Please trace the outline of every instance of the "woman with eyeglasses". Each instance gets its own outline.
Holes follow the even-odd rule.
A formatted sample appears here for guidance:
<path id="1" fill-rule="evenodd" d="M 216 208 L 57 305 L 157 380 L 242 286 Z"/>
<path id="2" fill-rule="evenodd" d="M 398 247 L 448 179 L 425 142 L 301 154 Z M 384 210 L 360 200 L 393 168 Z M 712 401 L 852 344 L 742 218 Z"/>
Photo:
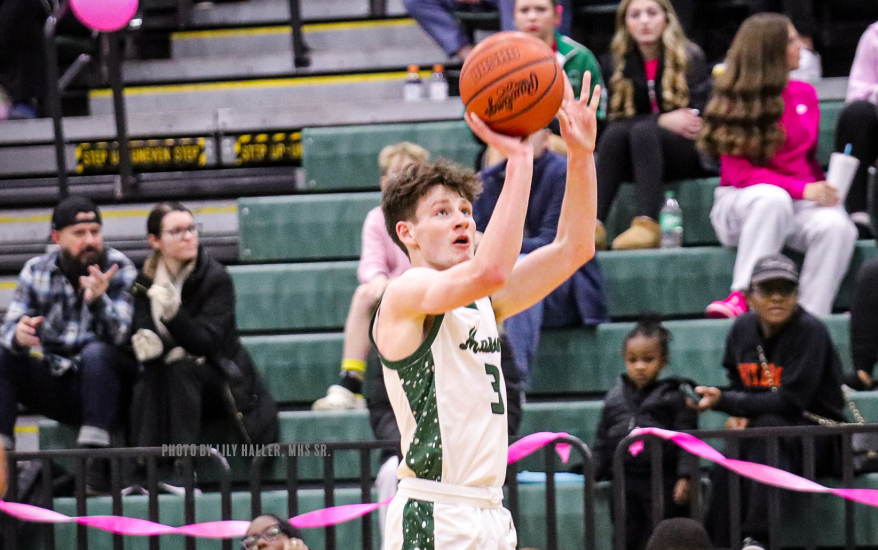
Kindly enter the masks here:
<path id="1" fill-rule="evenodd" d="M 240 342 L 236 329 L 234 287 L 227 270 L 199 244 L 199 226 L 188 209 L 176 202 L 163 202 L 153 208 L 147 220 L 148 239 L 152 250 L 134 284 L 134 316 L 131 341 L 134 352 L 145 368 L 134 392 L 132 416 L 132 439 L 136 446 L 197 443 L 203 417 L 223 419 L 244 444 L 262 444 L 274 441 L 277 428 L 277 407 L 260 379 L 252 361 Z M 159 484 L 159 488 L 174 493 L 183 493 L 183 463 L 175 463 Z"/>
<path id="2" fill-rule="evenodd" d="M 308 550 L 308 546 L 304 542 L 300 531 L 288 521 L 272 514 L 264 514 L 253 519 L 241 544 L 242 550 L 255 550 L 259 549 L 278 550 Z"/>

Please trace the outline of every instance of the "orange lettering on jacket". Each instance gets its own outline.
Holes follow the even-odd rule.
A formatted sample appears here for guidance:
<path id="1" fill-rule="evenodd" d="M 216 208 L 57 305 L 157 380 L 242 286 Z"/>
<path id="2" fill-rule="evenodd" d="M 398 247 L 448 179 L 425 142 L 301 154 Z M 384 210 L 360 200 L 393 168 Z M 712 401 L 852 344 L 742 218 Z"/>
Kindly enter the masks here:
<path id="1" fill-rule="evenodd" d="M 777 366 L 773 364 L 769 364 L 767 369 L 763 369 L 761 364 L 756 363 L 739 363 L 738 368 L 739 374 L 743 384 L 747 387 L 761 388 L 778 387 L 782 387 L 782 379 L 783 367 Z"/>

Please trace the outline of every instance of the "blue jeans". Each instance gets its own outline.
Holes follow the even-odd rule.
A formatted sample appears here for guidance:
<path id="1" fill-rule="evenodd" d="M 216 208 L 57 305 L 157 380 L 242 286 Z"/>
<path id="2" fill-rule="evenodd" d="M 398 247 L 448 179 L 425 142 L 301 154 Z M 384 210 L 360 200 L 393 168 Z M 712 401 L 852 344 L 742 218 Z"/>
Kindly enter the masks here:
<path id="1" fill-rule="evenodd" d="M 514 21 L 514 12 L 515 0 L 482 0 L 477 4 L 472 4 L 451 0 L 402 0 L 408 12 L 419 24 L 440 46 L 448 56 L 453 56 L 462 47 L 469 44 L 470 40 L 453 15 L 452 11 L 471 11 L 476 12 L 495 11 L 499 10 L 501 18 L 501 31 L 517 30 Z M 569 34 L 573 16 L 571 0 L 560 0 L 563 7 L 562 16 L 562 23 L 559 30 L 562 34 Z"/>
<path id="2" fill-rule="evenodd" d="M 41 414 L 62 423 L 81 427 L 78 443 L 85 445 L 110 446 L 109 434 L 121 426 L 125 410 L 129 404 L 131 387 L 138 368 L 134 359 L 114 346 L 96 341 L 88 344 L 83 348 L 77 370 L 69 370 L 59 376 L 54 376 L 46 362 L 26 355 L 17 355 L 0 346 L 0 436 L 8 446 L 13 440 L 18 403 L 23 404 L 30 411 Z"/>

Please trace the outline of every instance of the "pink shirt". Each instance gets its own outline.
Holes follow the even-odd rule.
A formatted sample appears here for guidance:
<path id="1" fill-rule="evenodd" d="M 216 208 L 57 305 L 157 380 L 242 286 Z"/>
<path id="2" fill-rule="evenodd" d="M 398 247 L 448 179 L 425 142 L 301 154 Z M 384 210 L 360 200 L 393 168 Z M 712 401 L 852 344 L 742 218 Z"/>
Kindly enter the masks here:
<path id="1" fill-rule="evenodd" d="M 816 158 L 820 115 L 817 95 L 813 86 L 804 82 L 791 81 L 781 94 L 785 105 L 783 114 L 778 124 L 785 133 L 785 138 L 772 159 L 764 166 L 755 165 L 746 157 L 721 155 L 721 185 L 742 188 L 758 184 L 771 184 L 785 189 L 793 199 L 799 200 L 803 198 L 803 192 L 806 184 L 825 180 L 825 176 Z"/>
<path id="2" fill-rule="evenodd" d="M 407 256 L 389 235 L 385 226 L 385 219 L 380 206 L 370 210 L 363 225 L 361 254 L 357 274 L 360 283 L 367 283 L 378 275 L 384 275 L 389 278 L 396 278 L 412 266 Z"/>
<path id="3" fill-rule="evenodd" d="M 873 23 L 864 33 L 860 39 L 852 66 L 849 80 L 846 101 L 865 100 L 878 105 L 878 23 Z"/>

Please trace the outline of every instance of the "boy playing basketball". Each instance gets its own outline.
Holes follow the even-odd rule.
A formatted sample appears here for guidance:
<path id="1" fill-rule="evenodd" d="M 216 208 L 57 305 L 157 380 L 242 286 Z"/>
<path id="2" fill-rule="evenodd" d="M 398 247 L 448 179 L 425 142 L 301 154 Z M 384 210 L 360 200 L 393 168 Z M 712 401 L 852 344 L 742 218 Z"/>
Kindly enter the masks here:
<path id="1" fill-rule="evenodd" d="M 509 158 L 504 187 L 478 249 L 474 254 L 475 223 L 472 218 L 472 203 L 480 188 L 473 174 L 444 163 L 413 165 L 387 183 L 382 204 L 389 233 L 408 254 L 414 267 L 388 284 L 370 331 L 384 366 L 385 382 L 402 437 L 403 462 L 398 469 L 399 491 L 388 509 L 385 548 L 392 550 L 512 550 L 518 541 L 510 514 L 501 505 L 507 458 L 507 425 L 497 322 L 534 305 L 593 257 L 597 191 L 593 156 L 600 88 L 576 101 L 568 82 L 560 112 L 562 134 L 569 146 L 567 184 L 555 240 L 516 263 L 520 251 L 533 167 L 533 150 L 528 141 L 495 133 L 474 115 L 467 115 L 467 123 L 479 137 Z M 591 90 L 588 72 L 582 90 Z"/>

